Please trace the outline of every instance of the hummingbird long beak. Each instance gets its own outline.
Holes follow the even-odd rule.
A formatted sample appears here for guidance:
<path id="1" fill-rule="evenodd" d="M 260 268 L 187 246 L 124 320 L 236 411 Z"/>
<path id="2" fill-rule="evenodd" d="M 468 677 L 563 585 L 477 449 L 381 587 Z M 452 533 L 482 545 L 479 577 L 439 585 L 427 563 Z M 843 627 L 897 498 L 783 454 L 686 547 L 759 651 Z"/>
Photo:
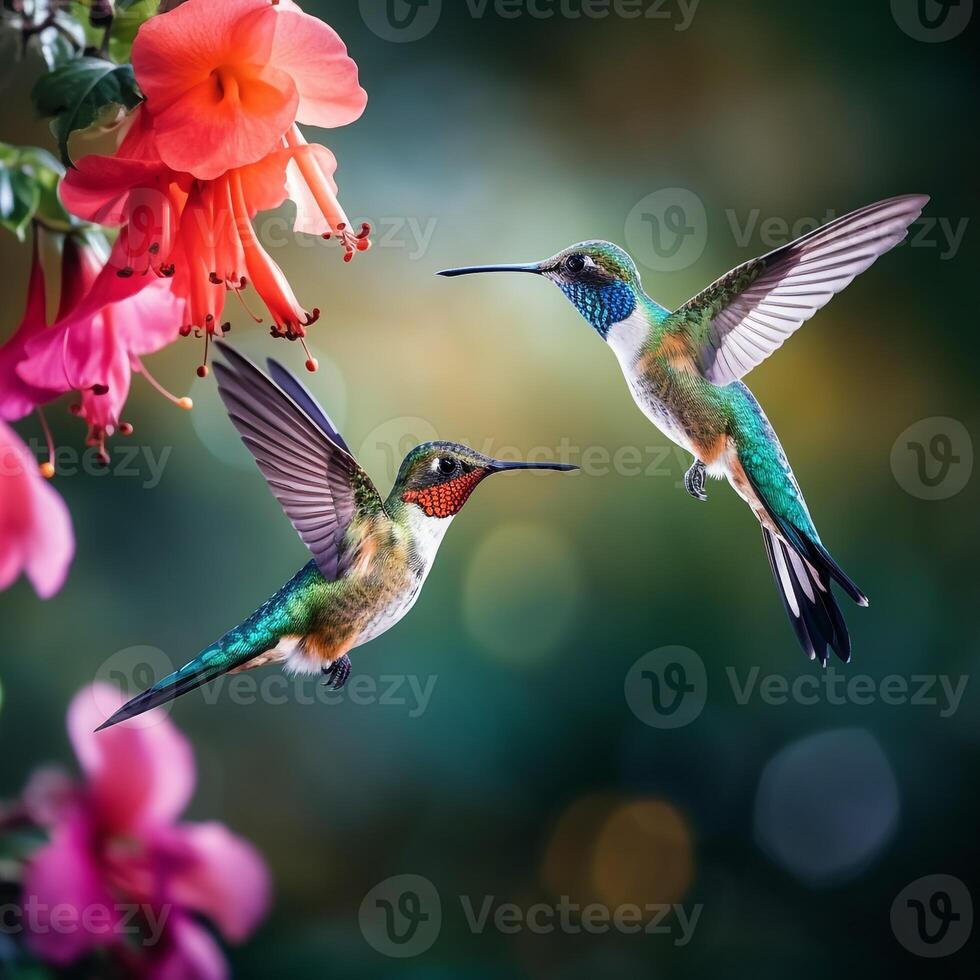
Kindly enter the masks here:
<path id="1" fill-rule="evenodd" d="M 548 461 L 542 462 L 508 461 L 498 460 L 492 460 L 489 467 L 493 472 L 513 470 L 539 469 L 563 471 L 571 471 L 580 469 L 575 465 Z"/>
<path id="2" fill-rule="evenodd" d="M 542 274 L 544 270 L 541 263 L 528 263 L 524 264 L 496 265 L 464 267 L 439 271 L 437 275 L 445 277 L 455 277 L 474 274 L 497 272 L 520 272 L 536 274 Z"/>

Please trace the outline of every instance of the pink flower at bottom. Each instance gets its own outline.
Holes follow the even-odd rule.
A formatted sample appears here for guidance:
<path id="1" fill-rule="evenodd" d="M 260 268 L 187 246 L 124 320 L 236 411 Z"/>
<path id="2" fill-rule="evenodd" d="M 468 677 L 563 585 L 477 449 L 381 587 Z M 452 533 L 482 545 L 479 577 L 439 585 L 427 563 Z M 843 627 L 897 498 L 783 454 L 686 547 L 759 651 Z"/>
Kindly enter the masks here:
<path id="1" fill-rule="evenodd" d="M 222 980 L 228 972 L 220 947 L 200 919 L 206 919 L 230 942 L 244 941 L 267 913 L 271 886 L 264 862 L 254 847 L 219 823 L 178 823 L 195 787 L 195 770 L 190 745 L 168 718 L 159 711 L 148 713 L 142 723 L 132 722 L 95 734 L 96 725 L 125 700 L 116 689 L 99 683 L 79 691 L 68 710 L 68 730 L 85 779 L 68 794 L 59 785 L 56 798 L 39 805 L 35 791 L 31 808 L 49 815 L 50 841 L 31 856 L 24 879 L 22 903 L 28 945 L 37 956 L 56 965 L 68 965 L 96 948 L 109 948 L 132 974 L 160 980 Z"/>
<path id="2" fill-rule="evenodd" d="M 74 553 L 74 537 L 68 509 L 60 496 L 42 477 L 37 462 L 27 447 L 7 424 L 0 420 L 0 590 L 7 588 L 24 572 L 42 599 L 49 598 L 59 590 L 64 582 Z"/>

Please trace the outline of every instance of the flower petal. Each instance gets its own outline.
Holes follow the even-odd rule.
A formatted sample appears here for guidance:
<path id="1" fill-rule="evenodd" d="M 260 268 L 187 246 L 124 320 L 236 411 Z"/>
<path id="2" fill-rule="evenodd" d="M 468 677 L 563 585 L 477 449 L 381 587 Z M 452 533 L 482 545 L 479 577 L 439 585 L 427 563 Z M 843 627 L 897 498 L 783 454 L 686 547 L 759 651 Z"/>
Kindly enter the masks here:
<path id="1" fill-rule="evenodd" d="M 0 419 L 14 421 L 27 415 L 39 405 L 56 397 L 60 389 L 51 389 L 26 383 L 17 372 L 17 367 L 25 359 L 27 343 L 46 328 L 45 282 L 42 264 L 39 257 L 38 230 L 34 236 L 32 261 L 25 310 L 21 322 L 7 342 L 0 347 Z"/>
<path id="2" fill-rule="evenodd" d="M 267 0 L 222 0 L 221 4 L 208 0 L 186 0 L 178 6 L 145 22 L 138 32 L 132 48 L 131 59 L 137 81 L 146 97 L 146 107 L 154 114 L 170 106 L 189 90 L 208 78 L 213 71 L 226 65 L 245 64 L 260 65 L 268 62 L 275 29 L 276 7 Z"/>
<path id="3" fill-rule="evenodd" d="M 334 230 L 333 224 L 318 202 L 309 182 L 301 172 L 295 155 L 287 167 L 286 176 L 287 197 L 297 206 L 293 230 L 299 233 L 314 235 L 332 234 Z M 336 158 L 328 148 L 319 144 L 305 144 L 296 151 L 309 154 L 318 168 L 327 188 L 329 188 L 335 201 L 338 190 L 333 176 L 337 167 Z"/>
<path id="4" fill-rule="evenodd" d="M 214 179 L 229 169 L 254 163 L 273 150 L 294 120 L 299 97 L 290 75 L 269 63 L 277 14 L 275 6 L 266 0 L 223 0 L 219 5 L 207 0 L 188 0 L 174 10 L 151 19 L 140 30 L 131 54 L 137 79 L 147 97 L 146 106 L 152 116 L 157 148 L 163 160 L 175 170 L 185 171 L 200 179 Z"/>
<path id="5" fill-rule="evenodd" d="M 71 702 L 68 714 L 68 730 L 74 749 L 87 779 L 91 800 L 106 829 L 117 832 L 133 832 L 170 823 L 184 810 L 192 794 L 195 781 L 195 768 L 190 744 L 160 708 L 99 733 L 93 730 L 124 703 L 125 699 L 119 690 L 106 684 L 96 683 L 80 691 Z"/>
<path id="6" fill-rule="evenodd" d="M 89 844 L 90 830 L 82 814 L 78 813 L 57 828 L 50 842 L 35 853 L 28 862 L 23 883 L 22 904 L 27 946 L 39 957 L 57 965 L 67 965 L 92 949 L 115 941 L 118 936 L 119 916 L 113 896 L 102 880 L 97 862 Z"/>
<path id="7" fill-rule="evenodd" d="M 186 863 L 171 879 L 171 895 L 178 903 L 211 919 L 228 941 L 243 942 L 267 913 L 270 902 L 271 883 L 266 865 L 258 852 L 249 842 L 234 834 L 221 823 L 210 822 L 195 824 L 184 824 L 174 829 L 190 853 Z"/>
<path id="8" fill-rule="evenodd" d="M 275 149 L 295 118 L 298 96 L 291 76 L 266 66 L 258 73 L 238 73 L 237 92 L 233 95 L 210 79 L 201 82 L 155 118 L 158 146 L 165 163 L 177 170 L 186 171 L 203 180 L 215 179 L 230 169 L 254 163 Z"/>
<path id="9" fill-rule="evenodd" d="M 332 128 L 349 124 L 361 116 L 367 103 L 367 94 L 359 84 L 357 64 L 348 56 L 346 46 L 337 33 L 324 22 L 295 8 L 278 10 L 270 63 L 291 75 L 299 94 L 297 122 L 327 128 Z"/>
<path id="10" fill-rule="evenodd" d="M 60 496 L 41 476 L 35 459 L 13 430 L 0 420 L 0 589 L 7 588 L 24 570 L 42 599 L 49 598 L 59 590 L 67 574 L 74 552 L 74 538 L 67 508 Z"/>
<path id="11" fill-rule="evenodd" d="M 36 465 L 31 465 L 38 482 L 36 487 L 34 531 L 27 547 L 25 572 L 41 600 L 50 598 L 60 590 L 67 576 L 75 550 L 75 543 L 71 519 L 66 503 L 53 487 L 39 475 Z"/>
<path id="12" fill-rule="evenodd" d="M 148 980 L 224 980 L 228 975 L 228 967 L 219 946 L 207 931 L 188 917 L 181 915 L 173 917 L 167 926 L 168 946 L 163 956 L 151 964 L 146 974 Z"/>

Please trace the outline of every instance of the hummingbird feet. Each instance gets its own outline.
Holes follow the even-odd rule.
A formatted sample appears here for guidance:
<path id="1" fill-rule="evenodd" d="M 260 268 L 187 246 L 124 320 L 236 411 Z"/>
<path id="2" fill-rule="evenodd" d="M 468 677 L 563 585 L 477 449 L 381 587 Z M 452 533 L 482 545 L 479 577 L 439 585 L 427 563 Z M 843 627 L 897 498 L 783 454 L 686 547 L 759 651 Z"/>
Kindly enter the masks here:
<path id="1" fill-rule="evenodd" d="M 696 459 L 684 476 L 684 482 L 685 488 L 691 496 L 700 501 L 706 501 L 708 498 L 704 491 L 706 475 L 706 468 L 704 463 Z"/>
<path id="2" fill-rule="evenodd" d="M 325 683 L 334 690 L 339 690 L 343 688 L 347 681 L 352 670 L 352 665 L 349 656 L 345 655 L 340 658 L 328 666 L 323 668 L 322 672 L 326 678 Z"/>

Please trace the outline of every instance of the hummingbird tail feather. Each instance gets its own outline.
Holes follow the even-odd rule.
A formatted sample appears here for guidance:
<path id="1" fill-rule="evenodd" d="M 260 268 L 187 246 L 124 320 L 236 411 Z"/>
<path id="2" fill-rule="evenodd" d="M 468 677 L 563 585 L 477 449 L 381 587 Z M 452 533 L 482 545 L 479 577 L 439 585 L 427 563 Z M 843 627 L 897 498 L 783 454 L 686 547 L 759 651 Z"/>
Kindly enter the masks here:
<path id="1" fill-rule="evenodd" d="M 230 630 L 193 660 L 126 703 L 98 729 L 100 731 L 166 703 L 254 660 L 271 651 L 276 651 L 284 637 L 298 637 L 305 633 L 307 624 L 303 620 L 302 605 L 293 601 L 297 593 L 321 580 L 315 561 L 311 561 L 254 613 L 238 626 Z"/>
<path id="2" fill-rule="evenodd" d="M 242 664 L 258 654 L 257 652 L 237 657 L 229 655 L 229 651 L 223 648 L 221 640 L 215 645 L 202 652 L 197 658 L 161 680 L 126 703 L 95 731 L 101 731 L 167 703 L 203 685 Z"/>
<path id="3" fill-rule="evenodd" d="M 811 659 L 817 658 L 825 666 L 828 659 L 828 646 L 845 663 L 851 659 L 851 641 L 841 612 L 832 592 L 828 573 L 801 556 L 779 536 L 763 525 L 762 533 L 769 562 L 787 614 L 802 647 Z"/>
<path id="4" fill-rule="evenodd" d="M 778 509 L 747 466 L 743 470 L 758 500 L 771 520 L 771 525 L 762 524 L 765 549 L 784 605 L 802 647 L 808 655 L 826 665 L 829 656 L 828 647 L 846 664 L 851 659 L 851 641 L 840 610 L 831 589 L 831 580 L 835 580 L 858 605 L 869 605 L 866 595 L 843 571 L 821 542 L 800 497 L 795 481 L 788 477 L 785 486 L 792 491 L 791 500 L 797 504 L 798 521 L 792 520 Z"/>

